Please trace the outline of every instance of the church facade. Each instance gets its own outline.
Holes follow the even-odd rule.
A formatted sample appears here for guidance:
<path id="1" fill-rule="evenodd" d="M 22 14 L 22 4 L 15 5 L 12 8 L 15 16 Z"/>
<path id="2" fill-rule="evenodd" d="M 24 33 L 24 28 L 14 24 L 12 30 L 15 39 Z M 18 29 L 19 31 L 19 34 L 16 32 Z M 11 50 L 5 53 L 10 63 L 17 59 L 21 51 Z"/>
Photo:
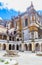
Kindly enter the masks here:
<path id="1" fill-rule="evenodd" d="M 34 8 L 33 4 L 31 3 L 30 7 L 28 7 L 26 11 L 20 15 L 20 14 L 16 17 L 14 17 L 9 23 L 8 21 L 6 25 L 4 28 L 1 24 L 0 27 L 0 49 L 3 50 L 8 50 L 6 49 L 12 50 L 16 50 L 29 51 L 42 51 L 42 16 L 38 14 L 40 13 L 36 12 L 36 10 Z M 3 41 L 3 42 L 2 43 L 2 41 Z"/>

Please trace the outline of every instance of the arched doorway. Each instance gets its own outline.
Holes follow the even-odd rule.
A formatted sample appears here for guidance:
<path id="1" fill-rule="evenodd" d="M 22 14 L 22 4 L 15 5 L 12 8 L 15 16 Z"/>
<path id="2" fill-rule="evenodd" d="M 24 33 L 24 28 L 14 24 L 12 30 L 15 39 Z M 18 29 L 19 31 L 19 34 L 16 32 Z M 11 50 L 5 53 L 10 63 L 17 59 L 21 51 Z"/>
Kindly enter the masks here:
<path id="1" fill-rule="evenodd" d="M 35 51 L 40 51 L 40 47 L 39 43 L 36 43 L 35 47 Z"/>
<path id="2" fill-rule="evenodd" d="M 32 44 L 29 44 L 29 51 L 32 51 Z"/>
<path id="3" fill-rule="evenodd" d="M 27 44 L 24 45 L 26 52 L 28 49 L 28 48 Z"/>
<path id="4" fill-rule="evenodd" d="M 11 50 L 11 44 L 9 44 L 9 50 Z"/>
<path id="5" fill-rule="evenodd" d="M 3 44 L 3 50 L 6 50 L 6 44 Z"/>
<path id="6" fill-rule="evenodd" d="M 17 43 L 16 48 L 18 51 L 19 49 L 19 45 Z"/>
<path id="7" fill-rule="evenodd" d="M 12 45 L 12 50 L 15 50 L 15 45 Z"/>

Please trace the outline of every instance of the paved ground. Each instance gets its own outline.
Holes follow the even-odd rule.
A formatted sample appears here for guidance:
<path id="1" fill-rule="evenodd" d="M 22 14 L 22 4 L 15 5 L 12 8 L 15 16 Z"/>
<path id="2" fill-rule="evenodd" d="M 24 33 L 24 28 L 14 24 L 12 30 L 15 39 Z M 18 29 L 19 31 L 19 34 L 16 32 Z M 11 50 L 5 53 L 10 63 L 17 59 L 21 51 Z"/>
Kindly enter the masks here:
<path id="1" fill-rule="evenodd" d="M 19 53 L 19 57 L 14 57 L 11 59 L 15 59 L 19 64 L 20 65 L 42 65 L 42 56 L 36 56 L 36 54 L 35 53 L 23 52 L 19 52 L 18 55 Z M 12 57 L 3 57 L 1 56 L 5 53 L 2 51 L 0 53 L 0 57 L 3 58 L 8 58 L 8 59 Z"/>

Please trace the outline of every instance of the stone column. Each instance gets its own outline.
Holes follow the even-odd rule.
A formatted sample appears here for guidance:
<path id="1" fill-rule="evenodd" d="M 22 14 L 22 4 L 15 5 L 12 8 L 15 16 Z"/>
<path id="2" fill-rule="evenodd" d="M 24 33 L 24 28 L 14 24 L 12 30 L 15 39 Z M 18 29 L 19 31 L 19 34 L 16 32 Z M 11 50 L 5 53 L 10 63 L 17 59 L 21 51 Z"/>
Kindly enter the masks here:
<path id="1" fill-rule="evenodd" d="M 7 42 L 9 42 L 9 36 L 7 34 Z"/>
<path id="2" fill-rule="evenodd" d="M 0 45 L 0 51 L 1 49 L 1 43 Z"/>
<path id="3" fill-rule="evenodd" d="M 19 51 L 20 49 L 20 44 L 19 46 Z"/>
<path id="4" fill-rule="evenodd" d="M 1 50 L 3 50 L 3 44 L 1 44 Z"/>
<path id="5" fill-rule="evenodd" d="M 21 51 L 24 51 L 24 43 L 22 43 L 21 46 Z"/>
<path id="6" fill-rule="evenodd" d="M 28 52 L 29 50 L 29 43 L 28 45 Z"/>
<path id="7" fill-rule="evenodd" d="M 9 50 L 9 44 L 6 44 L 6 50 Z"/>
<path id="8" fill-rule="evenodd" d="M 16 43 L 15 45 L 15 51 L 16 49 Z"/>
<path id="9" fill-rule="evenodd" d="M 40 53 L 42 49 L 41 47 L 41 43 L 40 45 Z"/>
<path id="10" fill-rule="evenodd" d="M 34 33 L 34 39 L 37 38 L 38 38 L 38 32 L 36 30 Z"/>
<path id="11" fill-rule="evenodd" d="M 32 51 L 34 54 L 35 50 L 35 44 L 36 43 L 32 42 Z"/>

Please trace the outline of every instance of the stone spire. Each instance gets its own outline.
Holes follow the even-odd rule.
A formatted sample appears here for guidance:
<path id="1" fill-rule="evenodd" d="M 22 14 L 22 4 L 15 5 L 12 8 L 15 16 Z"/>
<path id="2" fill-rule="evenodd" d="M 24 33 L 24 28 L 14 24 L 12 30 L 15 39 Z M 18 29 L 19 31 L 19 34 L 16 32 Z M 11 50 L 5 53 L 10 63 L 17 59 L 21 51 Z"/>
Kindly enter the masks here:
<path id="1" fill-rule="evenodd" d="M 31 3 L 31 7 L 34 7 L 33 4 L 32 0 Z"/>
<path id="2" fill-rule="evenodd" d="M 31 5 L 27 8 L 27 12 L 34 8 L 33 3 L 31 0 Z"/>

